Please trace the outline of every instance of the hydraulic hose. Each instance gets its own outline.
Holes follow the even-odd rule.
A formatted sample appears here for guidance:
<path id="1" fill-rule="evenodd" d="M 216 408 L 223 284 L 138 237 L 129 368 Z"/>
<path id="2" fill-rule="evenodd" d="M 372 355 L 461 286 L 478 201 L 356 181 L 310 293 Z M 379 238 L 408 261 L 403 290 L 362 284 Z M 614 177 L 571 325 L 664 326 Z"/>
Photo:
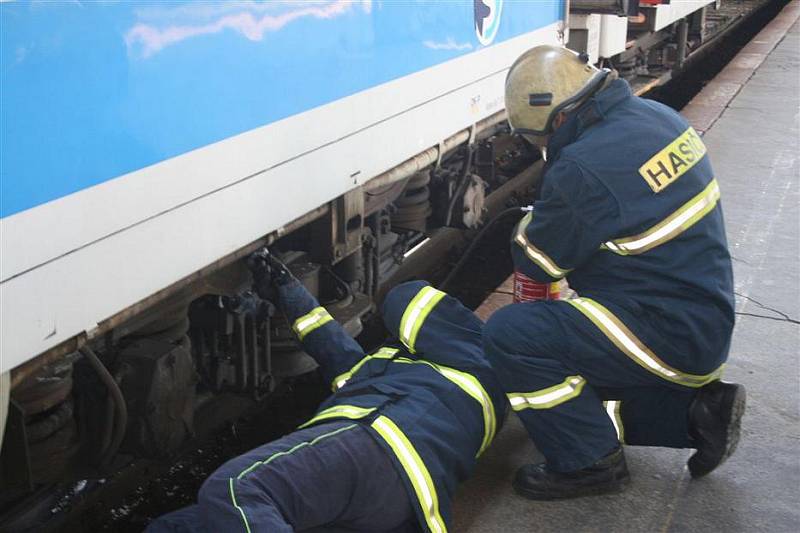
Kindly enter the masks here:
<path id="1" fill-rule="evenodd" d="M 453 268 L 441 283 L 439 284 L 439 288 L 444 291 L 459 272 L 482 239 L 496 223 L 511 214 L 514 213 L 520 214 L 531 209 L 527 207 L 515 207 L 503 210 L 488 222 L 478 233 L 467 248 Z"/>
<path id="2" fill-rule="evenodd" d="M 124 398 L 118 385 L 113 377 L 108 370 L 95 353 L 87 344 L 78 351 L 87 359 L 107 388 L 111 396 L 115 406 L 116 413 L 113 436 L 110 444 L 106 450 L 103 450 L 100 462 L 101 467 L 107 467 L 118 450 L 123 438 L 127 424 L 128 413 Z"/>
<path id="3" fill-rule="evenodd" d="M 338 303 L 342 308 L 353 302 L 354 297 L 352 289 L 350 285 L 334 272 L 332 268 L 325 265 L 323 267 L 333 279 L 336 282 L 340 285 L 344 292 L 344 296 L 340 299 L 322 303 L 323 306 Z"/>

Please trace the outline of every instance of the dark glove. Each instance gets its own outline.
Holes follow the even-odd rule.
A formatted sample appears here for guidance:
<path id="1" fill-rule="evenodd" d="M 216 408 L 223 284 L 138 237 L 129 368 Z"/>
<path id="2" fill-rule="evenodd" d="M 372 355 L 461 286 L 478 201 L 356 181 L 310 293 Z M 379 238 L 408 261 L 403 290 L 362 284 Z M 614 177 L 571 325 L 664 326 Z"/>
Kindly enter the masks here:
<path id="1" fill-rule="evenodd" d="M 274 305 L 269 301 L 255 295 L 252 291 L 248 290 L 233 296 L 221 296 L 220 301 L 223 307 L 230 312 L 236 314 L 250 314 L 256 317 L 257 322 L 259 323 L 274 315 L 275 311 Z"/>
<path id="2" fill-rule="evenodd" d="M 289 269 L 268 250 L 268 248 L 264 247 L 252 253 L 247 260 L 247 264 L 253 276 L 254 282 L 253 287 L 256 292 L 261 298 L 274 301 L 275 293 L 274 288 L 289 283 L 295 279 Z"/>

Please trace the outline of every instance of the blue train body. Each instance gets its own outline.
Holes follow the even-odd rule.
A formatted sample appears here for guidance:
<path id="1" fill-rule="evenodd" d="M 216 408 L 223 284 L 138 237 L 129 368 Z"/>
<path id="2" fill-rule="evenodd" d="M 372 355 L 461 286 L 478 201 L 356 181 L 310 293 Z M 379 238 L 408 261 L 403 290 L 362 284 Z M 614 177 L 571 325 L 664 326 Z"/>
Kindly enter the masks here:
<path id="1" fill-rule="evenodd" d="M 501 42 L 532 30 L 530 20 L 543 27 L 562 18 L 560 2 L 506 2 L 492 25 L 478 31 L 472 3 L 432 2 L 283 2 L 211 4 L 204 2 L 134 4 L 130 3 L 11 3 L 2 5 L 2 147 L 3 160 L 0 217 L 5 217 L 167 159 L 480 50 L 485 42 Z"/>

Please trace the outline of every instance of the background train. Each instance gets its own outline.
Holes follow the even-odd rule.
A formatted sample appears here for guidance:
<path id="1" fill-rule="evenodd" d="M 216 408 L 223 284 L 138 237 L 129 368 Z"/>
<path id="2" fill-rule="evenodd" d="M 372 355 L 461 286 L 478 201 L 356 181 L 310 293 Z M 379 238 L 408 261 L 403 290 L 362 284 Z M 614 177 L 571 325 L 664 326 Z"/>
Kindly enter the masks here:
<path id="1" fill-rule="evenodd" d="M 275 245 L 296 273 L 353 335 L 358 334 L 388 287 L 419 272 L 504 208 L 527 200 L 539 174 L 538 152 L 508 132 L 503 111 L 504 76 L 517 55 L 539 43 L 563 45 L 588 54 L 591 61 L 618 69 L 639 92 L 665 81 L 758 0 L 618 0 L 410 2 L 318 1 L 195 3 L 1 3 L 2 171 L 0 182 L 0 349 L 0 507 L 10 514 L 59 481 L 105 475 L 136 458 L 168 455 L 238 410 L 267 396 L 280 380 L 313 370 L 313 362 L 295 346 L 288 324 L 270 305 L 253 297 L 243 258 L 263 244 Z M 234 397 L 232 410 L 209 408 Z"/>

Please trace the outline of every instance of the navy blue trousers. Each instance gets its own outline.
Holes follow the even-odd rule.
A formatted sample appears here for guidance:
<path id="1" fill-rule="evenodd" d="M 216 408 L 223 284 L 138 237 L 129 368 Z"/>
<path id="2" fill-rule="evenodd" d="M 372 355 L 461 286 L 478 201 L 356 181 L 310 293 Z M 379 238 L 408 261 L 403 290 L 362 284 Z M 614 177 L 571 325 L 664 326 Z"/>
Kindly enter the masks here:
<path id="1" fill-rule="evenodd" d="M 484 348 L 507 393 L 540 393 L 569 381 L 571 376 L 583 378 L 579 393 L 554 406 L 514 407 L 518 415 L 551 470 L 566 472 L 587 467 L 617 447 L 622 439 L 625 444 L 682 448 L 693 447 L 688 432 L 688 410 L 697 390 L 674 384 L 642 368 L 623 353 L 585 317 L 564 301 L 516 303 L 500 309 L 490 318 L 484 330 Z"/>
<path id="2" fill-rule="evenodd" d="M 419 531 L 414 511 L 401 479 L 387 453 L 374 439 L 365 427 L 349 421 L 335 421 L 300 430 L 254 449 L 224 464 L 205 481 L 198 494 L 198 503 L 160 517 L 148 526 L 146 533 L 177 532 L 261 532 L 278 533 L 298 531 L 321 532 L 383 532 L 402 533 Z"/>

